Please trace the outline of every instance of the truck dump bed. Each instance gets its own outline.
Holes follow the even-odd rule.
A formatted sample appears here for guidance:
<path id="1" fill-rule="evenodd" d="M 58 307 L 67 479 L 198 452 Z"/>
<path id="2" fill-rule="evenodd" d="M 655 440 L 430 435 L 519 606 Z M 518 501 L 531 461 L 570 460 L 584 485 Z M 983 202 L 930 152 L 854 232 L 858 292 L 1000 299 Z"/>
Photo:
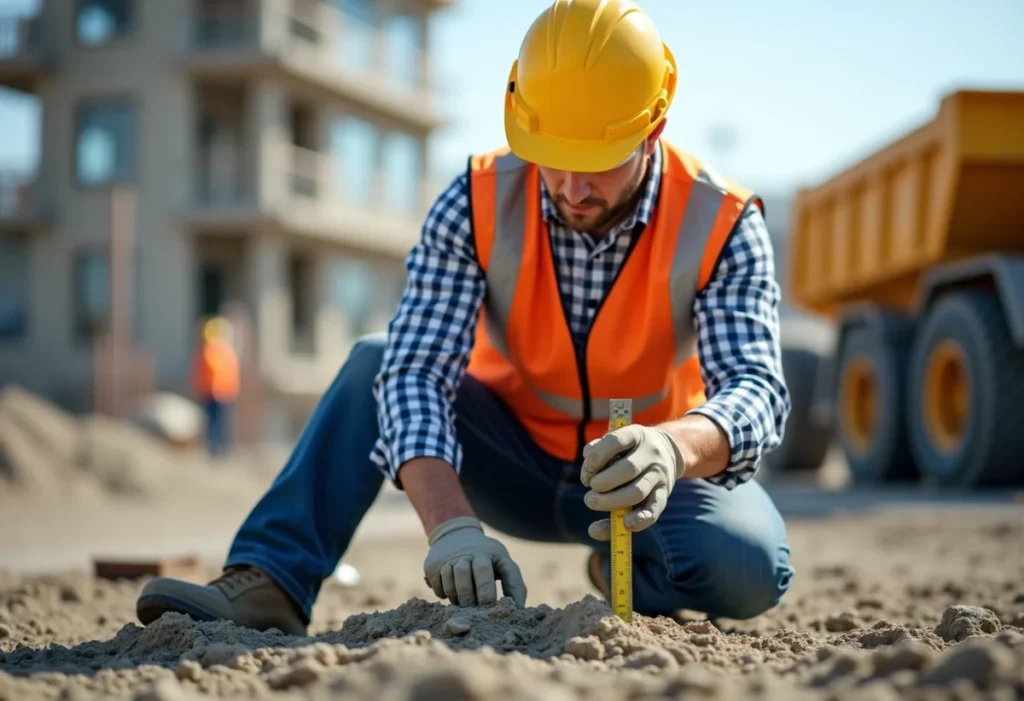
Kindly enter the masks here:
<path id="1" fill-rule="evenodd" d="M 1024 252 L 1024 92 L 963 91 L 946 96 L 935 119 L 817 187 L 801 190 L 795 199 L 789 253 L 788 294 L 796 304 L 821 314 L 832 314 L 840 304 L 864 301 L 905 309 L 914 305 L 918 279 L 934 264 L 989 252 Z"/>

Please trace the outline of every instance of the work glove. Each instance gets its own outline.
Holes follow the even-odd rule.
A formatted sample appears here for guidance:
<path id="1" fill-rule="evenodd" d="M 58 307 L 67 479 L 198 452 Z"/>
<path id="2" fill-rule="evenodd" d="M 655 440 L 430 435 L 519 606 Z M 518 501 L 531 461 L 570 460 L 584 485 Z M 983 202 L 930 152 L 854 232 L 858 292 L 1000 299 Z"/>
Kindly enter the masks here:
<path id="1" fill-rule="evenodd" d="M 503 544 L 485 535 L 479 519 L 471 517 L 457 517 L 440 524 L 428 536 L 429 551 L 424 562 L 425 580 L 439 598 L 446 598 L 453 604 L 462 606 L 495 603 L 497 599 L 496 575 L 501 582 L 503 594 L 512 597 L 517 607 L 524 608 L 527 590 L 520 571 Z"/>
<path id="2" fill-rule="evenodd" d="M 625 528 L 632 532 L 642 531 L 654 523 L 665 509 L 669 495 L 684 469 L 683 459 L 674 441 L 662 429 L 636 424 L 631 424 L 608 433 L 584 446 L 580 482 L 591 489 L 584 495 L 584 502 L 589 508 L 600 511 L 611 511 L 622 508 L 630 509 L 624 519 Z M 587 531 L 595 540 L 610 541 L 610 519 L 602 519 L 592 523 Z"/>

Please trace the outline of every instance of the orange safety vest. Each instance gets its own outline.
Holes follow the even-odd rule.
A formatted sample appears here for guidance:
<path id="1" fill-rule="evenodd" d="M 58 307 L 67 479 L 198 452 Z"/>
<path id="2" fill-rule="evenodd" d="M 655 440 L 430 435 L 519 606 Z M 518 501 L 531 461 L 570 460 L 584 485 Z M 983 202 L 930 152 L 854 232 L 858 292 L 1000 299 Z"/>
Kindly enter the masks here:
<path id="1" fill-rule="evenodd" d="M 764 206 L 754 193 L 725 180 L 694 157 L 661 140 L 663 172 L 657 204 L 651 221 L 636 241 L 610 291 L 598 309 L 583 348 L 575 348 L 562 304 L 547 227 L 541 213 L 539 169 L 515 156 L 506 148 L 469 158 L 469 171 L 473 232 L 479 261 L 488 285 L 466 371 L 504 400 L 536 443 L 549 454 L 569 462 L 579 458 L 584 444 L 608 432 L 609 399 L 632 399 L 634 424 L 654 425 L 677 417 L 706 401 L 693 320 L 694 298 L 711 278 L 725 243 L 749 201 Z"/>
<path id="2" fill-rule="evenodd" d="M 226 342 L 216 341 L 203 344 L 198 353 L 194 368 L 194 384 L 196 393 L 203 398 L 212 398 L 222 402 L 234 401 L 238 397 L 240 385 L 238 360 L 233 348 Z"/>

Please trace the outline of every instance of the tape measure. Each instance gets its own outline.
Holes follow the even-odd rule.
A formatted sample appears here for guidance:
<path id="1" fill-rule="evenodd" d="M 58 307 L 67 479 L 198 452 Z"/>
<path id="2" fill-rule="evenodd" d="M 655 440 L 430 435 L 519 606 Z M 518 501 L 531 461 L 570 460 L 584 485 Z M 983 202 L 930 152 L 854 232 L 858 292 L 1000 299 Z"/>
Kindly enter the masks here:
<path id="1" fill-rule="evenodd" d="M 628 509 L 616 509 L 611 512 L 610 520 L 611 552 L 611 604 L 613 612 L 626 622 L 631 622 L 633 597 L 632 568 L 632 533 L 625 528 L 624 519 Z M 609 430 L 613 430 L 632 424 L 632 399 L 610 399 Z"/>

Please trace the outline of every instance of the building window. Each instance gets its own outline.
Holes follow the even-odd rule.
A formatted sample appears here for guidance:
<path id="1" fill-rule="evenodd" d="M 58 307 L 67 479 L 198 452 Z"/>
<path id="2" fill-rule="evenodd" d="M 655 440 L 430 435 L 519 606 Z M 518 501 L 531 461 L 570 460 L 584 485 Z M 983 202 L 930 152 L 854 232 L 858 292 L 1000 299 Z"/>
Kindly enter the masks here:
<path id="1" fill-rule="evenodd" d="M 353 340 L 367 333 L 374 314 L 374 303 L 375 295 L 374 272 L 367 262 L 355 260 L 345 260 L 334 265 L 332 279 L 332 294 L 335 307 L 344 317 L 348 325 L 349 338 Z"/>
<path id="2" fill-rule="evenodd" d="M 342 30 L 338 45 L 338 60 L 348 66 L 365 70 L 373 68 L 376 63 L 376 28 L 377 18 L 373 0 L 332 0 L 334 6 L 342 12 Z"/>
<path id="3" fill-rule="evenodd" d="M 2 240 L 0 244 L 0 342 L 21 340 L 27 336 L 31 293 L 29 271 L 29 243 L 19 240 Z"/>
<path id="4" fill-rule="evenodd" d="M 79 340 L 87 340 L 107 330 L 110 308 L 110 265 L 108 253 L 104 246 L 78 252 L 74 260 L 73 281 L 73 311 L 74 337 Z"/>
<path id="5" fill-rule="evenodd" d="M 387 207 L 396 214 L 411 215 L 419 210 L 421 174 L 421 149 L 419 141 L 411 135 L 396 132 L 389 134 L 383 146 L 382 163 L 384 179 L 383 196 Z"/>
<path id="6" fill-rule="evenodd" d="M 78 111 L 76 143 L 76 175 L 79 181 L 88 185 L 99 185 L 133 178 L 135 166 L 135 116 L 133 104 L 127 100 L 89 101 L 81 105 Z"/>
<path id="7" fill-rule="evenodd" d="M 398 82 L 413 87 L 419 87 L 421 83 L 421 73 L 424 57 L 422 51 L 423 46 L 421 22 L 417 17 L 406 14 L 397 14 L 389 17 L 385 24 L 386 58 L 388 75 Z"/>
<path id="8" fill-rule="evenodd" d="M 337 118 L 332 126 L 331 143 L 335 181 L 339 188 L 341 197 L 347 202 L 363 206 L 369 206 L 373 204 L 376 175 L 376 167 L 378 147 L 378 134 L 375 126 L 369 122 L 352 116 Z"/>
<path id="9" fill-rule="evenodd" d="M 315 325 L 316 305 L 315 290 L 316 280 L 314 258 L 295 252 L 290 255 L 288 265 L 288 286 L 290 291 L 291 309 L 291 349 L 293 353 L 306 354 L 315 352 Z"/>
<path id="10" fill-rule="evenodd" d="M 108 43 L 129 33 L 132 27 L 134 0 L 78 0 L 76 23 L 76 34 L 79 43 L 90 47 Z"/>

